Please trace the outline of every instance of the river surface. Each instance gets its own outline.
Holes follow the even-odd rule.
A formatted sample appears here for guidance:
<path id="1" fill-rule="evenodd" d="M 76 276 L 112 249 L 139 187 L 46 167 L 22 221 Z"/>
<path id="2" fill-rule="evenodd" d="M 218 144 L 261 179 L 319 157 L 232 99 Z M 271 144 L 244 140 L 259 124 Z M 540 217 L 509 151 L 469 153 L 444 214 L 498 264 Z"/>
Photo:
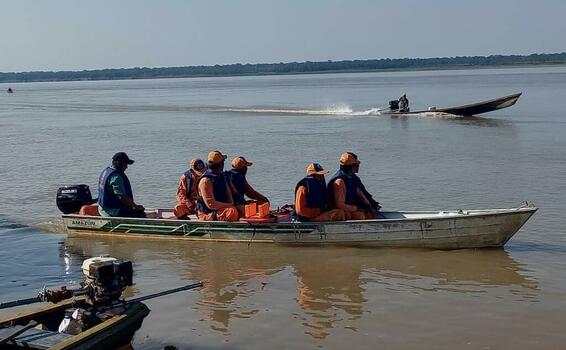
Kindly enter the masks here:
<path id="1" fill-rule="evenodd" d="M 32 296 L 44 285 L 55 286 L 81 281 L 80 264 L 84 258 L 105 253 L 134 261 L 136 283 L 127 296 L 146 294 L 204 279 L 207 287 L 146 302 L 152 310 L 133 340 L 134 349 L 154 349 L 173 344 L 181 349 L 376 349 L 560 349 L 566 342 L 566 67 L 413 72 L 79 82 L 0 84 L 0 302 Z M 94 191 L 98 176 L 116 151 L 126 151 L 136 162 L 127 170 L 138 202 L 148 207 L 172 207 L 178 180 L 191 158 L 218 149 L 232 157 L 242 155 L 254 162 L 248 176 L 252 185 L 279 206 L 292 201 L 294 188 L 310 161 L 334 170 L 343 151 L 357 152 L 361 161 L 360 177 L 386 210 L 482 208 L 511 207 L 528 200 L 541 208 L 503 249 L 440 251 L 428 250 L 282 247 L 270 245 L 166 241 L 114 238 L 67 238 L 59 224 L 54 194 L 60 185 L 86 183 Z M 388 101 L 406 92 L 414 109 L 459 105 L 520 92 L 524 94 L 515 106 L 477 118 L 391 117 L 378 114 Z M 4 93 L 11 86 L 13 94 Z"/>

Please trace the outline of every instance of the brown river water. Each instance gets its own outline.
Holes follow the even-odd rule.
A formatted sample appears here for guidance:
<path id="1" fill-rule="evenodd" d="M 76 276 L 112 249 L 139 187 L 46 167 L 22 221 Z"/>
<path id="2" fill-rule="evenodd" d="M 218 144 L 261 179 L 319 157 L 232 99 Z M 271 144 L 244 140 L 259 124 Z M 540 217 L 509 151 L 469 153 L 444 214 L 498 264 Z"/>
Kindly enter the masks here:
<path id="1" fill-rule="evenodd" d="M 158 349 L 170 344 L 182 349 L 377 349 L 562 349 L 566 343 L 566 179 L 566 99 L 566 67 L 534 68 L 400 73 L 376 73 L 92 82 L 10 84 L 15 93 L 0 96 L 0 302 L 33 296 L 44 285 L 53 287 L 81 280 L 80 264 L 84 258 L 102 254 L 133 260 L 136 285 L 127 291 L 128 298 L 203 280 L 206 287 L 145 302 L 152 311 L 133 340 L 134 349 Z M 200 156 L 218 148 L 230 156 L 243 155 L 255 163 L 249 173 L 250 182 L 277 206 L 292 201 L 292 190 L 309 162 L 316 161 L 333 170 L 342 150 L 357 152 L 362 162 L 361 177 L 386 210 L 407 210 L 511 207 L 527 200 L 541 208 L 503 249 L 438 251 L 434 250 L 290 247 L 256 243 L 242 244 L 92 237 L 67 237 L 61 229 L 54 201 L 56 189 L 63 184 L 88 183 L 93 191 L 99 174 L 114 152 L 124 150 L 137 162 L 128 169 L 137 200 L 148 208 L 173 206 L 177 181 L 191 157 Z M 413 108 L 464 104 L 519 92 L 524 93 L 516 106 L 478 118 L 387 117 L 375 111 L 406 91 Z M 0 92 L 9 86 L 0 83 Z"/>

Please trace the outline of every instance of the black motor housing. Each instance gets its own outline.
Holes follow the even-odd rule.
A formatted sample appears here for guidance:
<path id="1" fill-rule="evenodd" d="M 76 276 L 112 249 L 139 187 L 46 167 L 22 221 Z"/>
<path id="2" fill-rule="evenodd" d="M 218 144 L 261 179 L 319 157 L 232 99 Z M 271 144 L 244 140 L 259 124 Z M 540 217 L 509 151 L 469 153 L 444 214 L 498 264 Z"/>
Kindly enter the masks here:
<path id="1" fill-rule="evenodd" d="M 389 106 L 390 110 L 399 110 L 399 101 L 397 100 L 392 100 L 390 101 L 389 102 Z"/>
<path id="2" fill-rule="evenodd" d="M 88 185 L 82 184 L 79 185 L 75 185 L 60 187 L 57 192 L 56 203 L 59 210 L 65 214 L 75 213 L 79 212 L 80 209 L 83 205 L 95 203 L 94 202 Z"/>

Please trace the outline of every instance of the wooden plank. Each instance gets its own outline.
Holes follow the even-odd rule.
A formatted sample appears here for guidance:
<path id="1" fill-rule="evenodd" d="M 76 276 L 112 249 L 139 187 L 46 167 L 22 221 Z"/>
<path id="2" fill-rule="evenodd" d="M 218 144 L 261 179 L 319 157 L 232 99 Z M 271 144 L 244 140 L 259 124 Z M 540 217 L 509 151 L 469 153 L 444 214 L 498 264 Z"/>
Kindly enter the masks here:
<path id="1" fill-rule="evenodd" d="M 51 313 L 66 309 L 71 307 L 75 301 L 81 300 L 85 300 L 85 296 L 63 301 L 59 303 L 53 304 L 52 303 L 36 308 L 22 311 L 12 315 L 5 316 L 2 318 L 0 318 L 0 326 L 12 322 L 19 322 L 23 320 L 30 319 L 34 317 L 41 316 Z"/>
<path id="2" fill-rule="evenodd" d="M 51 350 L 87 349 L 91 346 L 81 347 L 81 344 L 86 342 L 97 336 L 103 337 L 106 339 L 120 333 L 127 332 L 134 322 L 141 321 L 149 313 L 149 309 L 144 304 L 140 303 L 130 307 L 125 314 L 115 316 L 107 320 L 96 326 L 89 329 L 58 344 L 50 349 Z"/>

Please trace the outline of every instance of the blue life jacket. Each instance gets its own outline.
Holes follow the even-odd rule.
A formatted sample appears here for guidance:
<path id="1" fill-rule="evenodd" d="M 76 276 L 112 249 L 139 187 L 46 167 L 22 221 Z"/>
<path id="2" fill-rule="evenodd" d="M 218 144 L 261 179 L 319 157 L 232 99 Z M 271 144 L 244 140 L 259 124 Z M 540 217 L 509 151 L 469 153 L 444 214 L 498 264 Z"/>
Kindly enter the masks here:
<path id="1" fill-rule="evenodd" d="M 245 191 L 247 183 L 246 176 L 237 172 L 237 171 L 233 169 L 225 172 L 226 179 L 232 184 L 237 192 L 234 197 L 234 202 L 236 205 L 245 204 Z"/>
<path id="2" fill-rule="evenodd" d="M 341 179 L 344 181 L 346 188 L 346 193 L 345 204 L 352 205 L 356 206 L 360 204 L 357 194 L 358 186 L 358 182 L 350 175 L 346 173 L 342 170 L 338 170 L 330 179 L 327 186 L 329 194 L 330 203 L 334 204 L 334 198 L 333 193 L 332 186 L 336 180 Z"/>
<path id="3" fill-rule="evenodd" d="M 295 197 L 298 190 L 300 186 L 306 186 L 307 207 L 312 208 L 319 208 L 325 211 L 328 207 L 328 200 L 326 188 L 325 184 L 321 183 L 313 176 L 307 176 L 300 181 L 296 186 L 295 191 Z"/>
<path id="4" fill-rule="evenodd" d="M 227 203 L 228 201 L 228 187 L 224 173 L 219 174 L 215 174 L 211 171 L 207 170 L 201 177 L 198 181 L 198 185 L 205 178 L 209 178 L 213 184 L 213 192 L 214 196 L 217 201 Z M 206 205 L 199 191 L 197 202 L 197 210 L 201 212 L 207 214 L 215 211 L 206 206 Z"/>
<path id="5" fill-rule="evenodd" d="M 186 190 L 186 195 L 188 199 L 190 196 L 190 188 L 191 184 L 192 174 L 190 170 L 188 170 L 182 174 L 185 176 Z"/>
<path id="6" fill-rule="evenodd" d="M 131 185 L 129 180 L 125 173 L 111 167 L 107 167 L 101 174 L 99 178 L 98 187 L 98 202 L 99 206 L 105 210 L 120 209 L 129 209 L 112 190 L 110 187 L 109 180 L 111 175 L 115 174 L 121 177 L 124 185 L 125 191 L 125 195 L 129 196 L 133 201 L 133 195 Z"/>

